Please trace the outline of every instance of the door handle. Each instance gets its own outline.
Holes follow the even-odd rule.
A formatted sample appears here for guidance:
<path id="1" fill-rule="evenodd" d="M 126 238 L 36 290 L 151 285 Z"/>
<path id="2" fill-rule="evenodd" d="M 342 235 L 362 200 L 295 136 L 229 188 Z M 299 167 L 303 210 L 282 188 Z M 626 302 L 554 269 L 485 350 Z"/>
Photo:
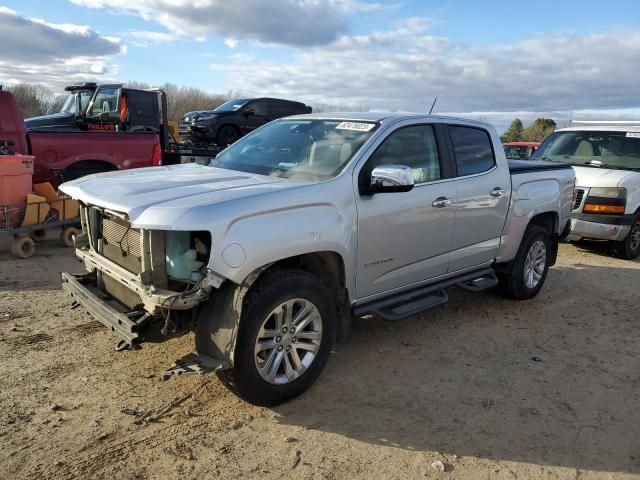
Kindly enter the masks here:
<path id="1" fill-rule="evenodd" d="M 452 204 L 452 200 L 445 197 L 440 197 L 438 198 L 432 202 L 432 206 L 436 208 L 443 208 L 448 206 Z"/>
<path id="2" fill-rule="evenodd" d="M 498 198 L 504 195 L 506 192 L 505 190 L 499 187 L 497 187 L 492 190 L 491 189 L 490 195 L 493 197 Z"/>

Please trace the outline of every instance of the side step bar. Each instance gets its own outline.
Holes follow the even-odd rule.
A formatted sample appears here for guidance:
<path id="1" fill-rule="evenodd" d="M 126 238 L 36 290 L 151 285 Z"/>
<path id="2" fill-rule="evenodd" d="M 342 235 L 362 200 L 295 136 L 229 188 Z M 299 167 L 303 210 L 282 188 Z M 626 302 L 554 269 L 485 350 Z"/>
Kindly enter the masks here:
<path id="1" fill-rule="evenodd" d="M 468 273 L 433 284 L 418 288 L 358 306 L 354 307 L 354 313 L 359 316 L 373 314 L 387 321 L 398 321 L 447 302 L 448 298 L 445 289 L 455 287 L 474 292 L 482 291 L 497 285 L 498 280 L 493 269 L 489 268 Z"/>
<path id="2" fill-rule="evenodd" d="M 125 344 L 133 348 L 137 348 L 139 341 L 139 335 L 137 331 L 139 324 L 131 319 L 108 304 L 98 296 L 98 291 L 90 286 L 83 284 L 82 280 L 88 277 L 82 275 L 76 276 L 66 272 L 61 273 L 63 289 L 70 295 L 72 299 L 87 310 L 95 319 L 99 321 L 108 328 L 121 340 L 120 344 Z"/>

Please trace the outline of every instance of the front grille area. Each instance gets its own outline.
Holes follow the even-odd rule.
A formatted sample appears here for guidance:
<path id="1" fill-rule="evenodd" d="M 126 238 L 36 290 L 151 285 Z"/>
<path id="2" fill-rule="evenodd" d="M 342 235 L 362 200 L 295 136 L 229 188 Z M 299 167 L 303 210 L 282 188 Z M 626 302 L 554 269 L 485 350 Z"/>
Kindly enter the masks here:
<path id="1" fill-rule="evenodd" d="M 576 195 L 575 202 L 573 206 L 573 210 L 575 210 L 579 209 L 582 203 L 584 197 L 585 191 L 584 189 L 576 189 Z"/>
<path id="2" fill-rule="evenodd" d="M 103 256 L 136 275 L 142 273 L 142 240 L 141 231 L 137 229 L 132 229 L 127 222 L 114 218 L 104 217 L 102 223 L 102 231 L 104 243 L 103 248 Z"/>

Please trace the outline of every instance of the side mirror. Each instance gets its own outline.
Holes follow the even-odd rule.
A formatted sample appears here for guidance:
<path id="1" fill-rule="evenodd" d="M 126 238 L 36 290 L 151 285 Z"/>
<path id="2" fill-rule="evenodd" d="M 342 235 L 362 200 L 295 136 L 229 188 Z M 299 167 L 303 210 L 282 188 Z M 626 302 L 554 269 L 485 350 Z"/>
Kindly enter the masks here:
<path id="1" fill-rule="evenodd" d="M 413 189 L 414 185 L 413 173 L 410 167 L 402 165 L 381 165 L 374 168 L 371 174 L 369 190 L 370 193 L 397 192 L 407 192 Z"/>
<path id="2" fill-rule="evenodd" d="M 244 110 L 244 115 L 247 116 L 247 117 L 255 114 L 255 110 L 251 108 L 249 108 Z"/>

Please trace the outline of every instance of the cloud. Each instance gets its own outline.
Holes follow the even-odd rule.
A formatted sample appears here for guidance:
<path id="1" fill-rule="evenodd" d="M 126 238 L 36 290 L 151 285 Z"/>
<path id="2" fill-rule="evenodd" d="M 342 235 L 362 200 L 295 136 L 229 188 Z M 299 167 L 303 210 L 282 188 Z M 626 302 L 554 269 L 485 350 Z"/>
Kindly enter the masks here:
<path id="1" fill-rule="evenodd" d="M 58 24 L 48 23 L 42 19 L 26 18 L 15 11 L 5 7 L 0 7 L 0 82 L 24 81 L 44 84 L 54 88 L 59 88 L 71 81 L 88 80 L 114 73 L 109 61 L 112 56 L 124 53 L 127 49 L 118 38 L 103 36 L 87 27 L 69 24 Z"/>
<path id="2" fill-rule="evenodd" d="M 224 42 L 226 46 L 227 46 L 232 49 L 238 46 L 239 42 L 238 40 L 230 38 L 226 38 Z"/>
<path id="3" fill-rule="evenodd" d="M 592 35 L 560 34 L 535 37 L 514 44 L 474 47 L 445 38 L 427 35 L 429 23 L 420 19 L 409 19 L 388 30 L 378 31 L 365 35 L 343 35 L 327 46 L 296 50 L 293 60 L 286 63 L 262 59 L 247 54 L 233 56 L 230 65 L 215 64 L 211 67 L 225 75 L 226 87 L 262 94 L 297 98 L 310 103 L 324 102 L 362 105 L 372 109 L 425 111 L 437 95 L 437 112 L 511 112 L 515 111 L 550 112 L 594 108 L 619 108 L 640 106 L 638 82 L 640 75 L 640 30 L 613 31 Z"/>
<path id="4" fill-rule="evenodd" d="M 143 48 L 173 41 L 177 38 L 176 35 L 170 33 L 151 31 L 133 31 L 125 34 L 125 37 L 129 39 L 132 45 Z"/>
<path id="5" fill-rule="evenodd" d="M 149 21 L 153 21 L 182 36 L 200 39 L 213 35 L 262 43 L 295 46 L 304 46 L 327 45 L 348 31 L 348 15 L 363 12 L 370 12 L 383 8 L 379 5 L 362 3 L 355 0 L 276 0 L 271 1 L 259 0 L 136 0 L 69 0 L 73 3 L 90 8 L 103 8 L 115 12 L 135 14 Z"/>

